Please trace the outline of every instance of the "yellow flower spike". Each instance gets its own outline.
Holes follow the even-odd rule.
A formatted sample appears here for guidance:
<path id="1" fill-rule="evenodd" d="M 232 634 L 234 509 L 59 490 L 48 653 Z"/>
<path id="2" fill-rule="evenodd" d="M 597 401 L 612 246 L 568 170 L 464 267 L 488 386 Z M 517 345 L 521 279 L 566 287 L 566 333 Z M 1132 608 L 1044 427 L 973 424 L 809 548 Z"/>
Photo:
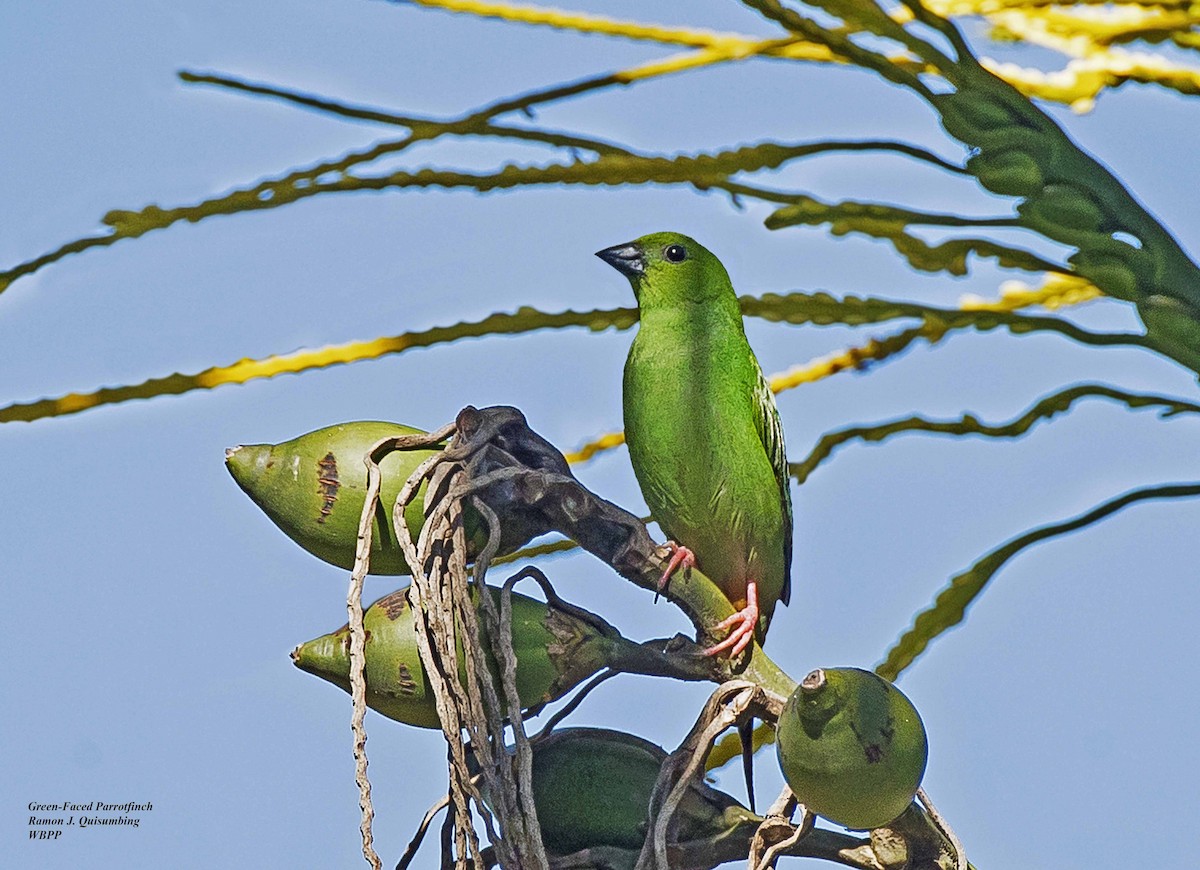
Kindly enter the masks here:
<path id="1" fill-rule="evenodd" d="M 630 82 L 726 60 L 737 60 L 761 55 L 798 61 L 843 62 L 825 46 L 798 38 L 762 40 L 750 35 L 693 28 L 669 26 L 606 18 L 601 16 L 552 8 L 470 0 L 411 0 L 416 4 L 424 7 L 519 23 L 548 26 L 553 28 L 696 48 L 704 51 L 679 55 L 618 73 L 619 81 Z M 903 58 L 895 58 L 897 63 L 903 63 Z"/>
<path id="2" fill-rule="evenodd" d="M 565 455 L 568 463 L 575 464 L 585 462 L 598 453 L 618 447 L 625 443 L 625 437 L 623 432 L 612 432 L 601 436 L 586 444 L 577 451 Z"/>
<path id="3" fill-rule="evenodd" d="M 1015 311 L 1025 307 L 1039 306 L 1052 310 L 1067 306 L 1080 304 L 1105 296 L 1102 292 L 1089 281 L 1079 276 L 1051 272 L 1039 288 L 1017 280 L 1004 282 L 1000 288 L 1000 299 L 988 299 L 968 294 L 960 299 L 959 307 L 963 310 L 978 311 Z"/>
<path id="4" fill-rule="evenodd" d="M 721 33 L 696 28 L 674 27 L 611 19 L 596 15 L 552 8 L 470 0 L 410 0 L 414 5 L 526 24 L 542 25 L 562 29 L 702 48 L 734 43 L 754 43 L 757 39 L 739 34 Z"/>
<path id="5" fill-rule="evenodd" d="M 1179 64 L 1153 53 L 1128 51 L 1113 44 L 1141 40 L 1160 42 L 1188 39 L 1200 16 L 1191 4 L 1170 2 L 1127 2 L 1100 6 L 1076 4 L 1030 4 L 1024 0 L 924 0 L 927 7 L 943 17 L 982 16 L 992 26 L 994 34 L 1057 51 L 1070 59 L 1062 70 L 1045 72 L 981 57 L 981 64 L 1028 96 L 1066 104 L 1079 114 L 1091 111 L 1100 92 L 1130 81 L 1161 86 L 1186 94 L 1200 94 L 1200 68 Z"/>
<path id="6" fill-rule="evenodd" d="M 674 55 L 615 73 L 613 78 L 625 84 L 695 68 L 723 62 L 743 60 L 758 56 L 784 57 L 793 60 L 832 62 L 838 59 L 825 47 L 797 40 L 764 40 L 766 41 L 732 42 L 698 50 Z"/>
<path id="7" fill-rule="evenodd" d="M 77 393 L 25 403 L 16 403 L 0 407 L 0 424 L 16 421 L 27 421 L 76 413 L 96 406 L 166 395 L 175 395 L 214 387 L 376 358 L 420 347 L 428 347 L 464 338 L 501 334 L 519 334 L 546 328 L 581 326 L 596 330 L 631 327 L 637 319 L 632 309 L 548 313 L 524 307 L 513 313 L 495 313 L 483 319 L 363 341 L 357 341 L 257 359 L 245 358 L 229 365 L 213 367 L 197 373 L 178 373 L 150 379 L 137 384 L 102 388 L 90 393 Z"/>
<path id="8" fill-rule="evenodd" d="M 873 339 L 860 346 L 852 347 L 815 359 L 767 378 L 772 391 L 776 394 L 808 383 L 812 383 L 849 369 L 861 369 L 865 362 L 880 359 L 888 354 L 884 344 Z"/>

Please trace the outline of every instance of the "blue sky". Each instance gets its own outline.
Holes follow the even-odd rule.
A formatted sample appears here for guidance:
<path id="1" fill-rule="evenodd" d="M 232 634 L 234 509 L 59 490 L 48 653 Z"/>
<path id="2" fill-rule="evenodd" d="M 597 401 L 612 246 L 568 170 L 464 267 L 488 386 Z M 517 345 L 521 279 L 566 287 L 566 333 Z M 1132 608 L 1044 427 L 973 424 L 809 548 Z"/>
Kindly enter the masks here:
<path id="1" fill-rule="evenodd" d="M 466 404 L 517 404 L 537 430 L 566 450 L 620 425 L 620 370 L 632 333 L 567 331 L 469 342 L 316 372 L 0 427 L 6 495 L 0 508 L 0 575 L 4 578 L 0 812 L 6 860 L 19 867 L 329 867 L 360 862 L 347 695 L 291 666 L 291 647 L 343 624 L 346 575 L 296 548 L 241 494 L 222 466 L 226 446 L 278 441 L 345 419 L 384 419 L 435 428 Z M 696 236 L 724 259 L 740 292 L 815 290 L 953 304 L 966 292 L 990 297 L 1012 274 L 980 262 L 961 280 L 913 273 L 885 244 L 808 229 L 765 231 L 766 208 L 675 188 L 347 194 L 170 229 L 62 260 L 0 294 L 0 397 L 7 404 L 331 343 L 420 329 L 529 305 L 552 311 L 632 304 L 627 284 L 591 252 L 659 228 Z M 0 263 L 11 265 L 98 230 L 107 209 L 188 203 L 395 135 L 393 130 L 178 82 L 177 69 L 215 71 L 405 112 L 452 116 L 505 95 L 653 59 L 671 49 L 469 19 L 382 2 L 169 4 L 137 0 L 109 7 L 79 2 L 6 4 L 0 14 L 0 190 L 5 206 Z M 979 867 L 1185 866 L 1165 832 L 1190 824 L 1199 798 L 1198 697 L 1189 687 L 1200 600 L 1195 547 L 1200 501 L 1140 504 L 1096 527 L 1023 553 L 999 574 L 960 628 L 937 642 L 900 680 L 931 732 L 927 788 Z M 879 446 L 849 445 L 794 493 L 797 522 L 792 606 L 777 613 L 767 651 L 797 679 L 814 666 L 871 666 L 949 578 L 999 543 L 1033 526 L 1070 517 L 1134 486 L 1194 478 L 1200 422 L 1092 402 L 1014 442 L 905 436 Z M 664 79 L 542 108 L 539 121 L 653 150 L 706 150 L 764 139 L 897 138 L 960 156 L 919 101 L 857 72 L 758 61 Z M 1050 391 L 1084 380 L 1195 399 L 1195 374 L 1145 352 L 1087 349 L 1058 338 L 963 334 L 860 375 L 843 375 L 779 396 L 791 457 L 798 460 L 824 431 L 911 413 L 1007 420 Z M 1186 161 L 1200 128 L 1193 101 L 1133 85 L 1103 97 L 1093 115 L 1051 112 L 1195 252 L 1200 236 Z M 1011 204 L 896 157 L 817 158 L 767 180 L 830 198 L 869 198 L 940 211 L 1004 214 Z M 378 849 L 391 864 L 444 784 L 441 737 L 370 715 L 368 724 Z M 627 677 L 602 686 L 572 721 L 624 728 L 673 748 L 708 692 L 706 687 Z M 686 629 L 684 618 L 583 555 L 544 565 L 560 593 L 642 639 Z M 141 827 L 70 832 L 57 843 L 28 842 L 28 802 L 152 801 Z M 879 333 L 747 323 L 764 370 L 774 372 Z M 470 142 L 413 149 L 400 165 L 491 167 L 509 160 L 550 160 L 549 152 Z M 759 20 L 732 1 L 655 3 L 655 20 L 765 33 Z M 578 469 L 589 487 L 637 512 L 644 507 L 623 450 Z M 1069 314 L 1094 330 L 1136 329 L 1127 307 L 1106 301 Z M 647 16 L 646 3 L 571 3 L 616 16 Z M 764 802 L 780 784 L 770 755 L 758 764 Z M 369 578 L 368 601 L 394 590 L 396 579 Z M 740 796 L 739 775 L 722 773 L 721 785 Z"/>

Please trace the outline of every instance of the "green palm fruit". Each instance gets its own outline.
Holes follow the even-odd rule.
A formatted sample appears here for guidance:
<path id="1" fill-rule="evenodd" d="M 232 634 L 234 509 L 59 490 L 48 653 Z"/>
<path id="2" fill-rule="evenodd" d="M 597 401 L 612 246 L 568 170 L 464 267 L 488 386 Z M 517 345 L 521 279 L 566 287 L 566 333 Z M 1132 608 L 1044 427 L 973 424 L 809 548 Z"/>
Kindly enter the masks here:
<path id="1" fill-rule="evenodd" d="M 952 136 L 969 145 L 991 153 L 1018 151 L 1028 155 L 1041 166 L 1050 166 L 1054 157 L 1052 140 L 1037 129 L 1028 125 L 1028 119 L 1016 115 L 1003 104 L 981 97 L 976 93 L 954 92 L 933 97 L 933 104 L 940 116 L 943 127 Z"/>
<path id="2" fill-rule="evenodd" d="M 650 798 L 667 753 L 656 744 L 631 734 L 598 728 L 564 728 L 533 744 L 532 789 L 546 851 L 558 855 L 604 846 L 635 850 L 640 849 L 647 833 Z M 675 842 L 714 841 L 740 835 L 746 842 L 762 820 L 730 796 L 698 781 L 688 792 L 675 815 Z"/>
<path id="3" fill-rule="evenodd" d="M 558 698 L 605 666 L 621 646 L 634 645 L 597 617 L 593 622 L 515 592 L 512 596 L 513 648 L 517 659 L 516 684 L 523 706 L 530 707 Z M 366 699 L 371 708 L 388 717 L 417 727 L 440 728 L 433 695 L 418 653 L 415 622 L 404 588 L 376 601 L 364 612 Z M 298 646 L 291 654 L 296 666 L 350 691 L 349 626 L 344 627 Z M 487 663 L 495 676 L 499 671 L 489 651 Z M 465 680 L 463 656 L 459 649 L 460 677 Z M 499 609 L 499 590 L 488 587 Z"/>
<path id="4" fill-rule="evenodd" d="M 1000 133 L 1016 126 L 1020 123 L 1005 106 L 971 94 L 952 92 L 933 97 L 933 105 L 941 116 L 942 123 L 949 134 L 969 144 L 976 144 L 981 135 Z"/>
<path id="5" fill-rule="evenodd" d="M 968 170 L 975 175 L 983 186 L 994 193 L 1011 196 L 1031 196 L 1042 190 L 1043 178 L 1040 166 L 1032 156 L 1020 150 L 991 150 L 980 152 L 969 158 L 966 165 Z"/>
<path id="6" fill-rule="evenodd" d="M 1054 228 L 1095 232 L 1101 228 L 1105 219 L 1099 204 L 1086 192 L 1067 184 L 1049 184 L 1039 193 L 1018 207 L 1018 212 L 1026 223 L 1037 229 L 1044 229 L 1053 237 Z"/>
<path id="7" fill-rule="evenodd" d="M 778 721 L 777 752 L 784 778 L 799 800 L 814 812 L 850 829 L 869 829 L 883 826 L 901 814 L 911 803 L 920 784 L 926 765 L 928 746 L 924 726 L 912 703 L 891 683 L 868 671 L 853 668 L 817 669 L 807 675 L 788 700 Z"/>
<path id="8" fill-rule="evenodd" d="M 303 548 L 327 562 L 348 569 L 353 568 L 360 518 L 366 495 L 367 473 L 362 457 L 382 438 L 424 433 L 418 429 L 395 423 L 362 421 L 325 427 L 276 445 L 265 444 L 236 446 L 226 452 L 226 465 L 237 483 L 277 526 Z M 391 519 L 391 507 L 405 482 L 419 464 L 437 451 L 429 450 L 394 451 L 381 461 L 382 482 L 380 504 L 374 523 L 369 568 L 372 574 L 411 574 L 399 547 Z M 424 487 L 407 508 L 404 517 L 415 540 L 423 523 Z"/>
<path id="9" fill-rule="evenodd" d="M 1162 350 L 1189 367 L 1200 371 L 1200 310 L 1180 299 L 1155 293 L 1138 302 L 1138 311 L 1150 337 L 1156 341 Z"/>
<path id="10" fill-rule="evenodd" d="M 1128 257 L 1115 256 L 1093 250 L 1081 250 L 1067 258 L 1077 273 L 1089 280 L 1108 295 L 1129 301 L 1140 301 L 1139 283 L 1137 275 L 1133 268 L 1137 252 L 1130 248 Z"/>

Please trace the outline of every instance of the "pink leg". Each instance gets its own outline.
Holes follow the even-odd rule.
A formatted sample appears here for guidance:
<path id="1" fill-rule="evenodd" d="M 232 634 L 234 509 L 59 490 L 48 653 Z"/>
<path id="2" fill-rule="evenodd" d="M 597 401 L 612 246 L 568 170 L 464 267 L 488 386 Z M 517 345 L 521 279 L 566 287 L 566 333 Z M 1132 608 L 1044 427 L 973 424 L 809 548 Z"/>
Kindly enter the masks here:
<path id="1" fill-rule="evenodd" d="M 690 549 L 680 545 L 673 541 L 668 541 L 664 546 L 669 558 L 668 563 L 659 581 L 656 597 L 666 590 L 670 578 L 681 565 L 690 569 L 695 567 L 695 555 Z"/>
<path id="2" fill-rule="evenodd" d="M 717 632 L 732 627 L 730 634 L 717 644 L 705 650 L 705 655 L 712 656 L 731 648 L 730 657 L 736 657 L 748 646 L 753 638 L 760 614 L 757 596 L 757 583 L 752 579 L 747 580 L 747 604 L 743 609 L 714 626 L 712 631 Z"/>

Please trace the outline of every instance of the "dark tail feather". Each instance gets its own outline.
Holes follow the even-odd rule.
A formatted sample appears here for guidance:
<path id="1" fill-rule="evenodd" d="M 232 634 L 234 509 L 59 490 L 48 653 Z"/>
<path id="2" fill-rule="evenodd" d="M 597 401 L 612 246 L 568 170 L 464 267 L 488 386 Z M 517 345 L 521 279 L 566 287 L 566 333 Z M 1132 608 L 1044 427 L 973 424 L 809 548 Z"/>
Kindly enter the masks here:
<path id="1" fill-rule="evenodd" d="M 750 811 L 756 813 L 755 798 L 753 779 L 753 758 L 754 754 L 753 741 L 754 720 L 751 716 L 745 723 L 737 725 L 738 734 L 741 741 L 743 769 Z"/>

